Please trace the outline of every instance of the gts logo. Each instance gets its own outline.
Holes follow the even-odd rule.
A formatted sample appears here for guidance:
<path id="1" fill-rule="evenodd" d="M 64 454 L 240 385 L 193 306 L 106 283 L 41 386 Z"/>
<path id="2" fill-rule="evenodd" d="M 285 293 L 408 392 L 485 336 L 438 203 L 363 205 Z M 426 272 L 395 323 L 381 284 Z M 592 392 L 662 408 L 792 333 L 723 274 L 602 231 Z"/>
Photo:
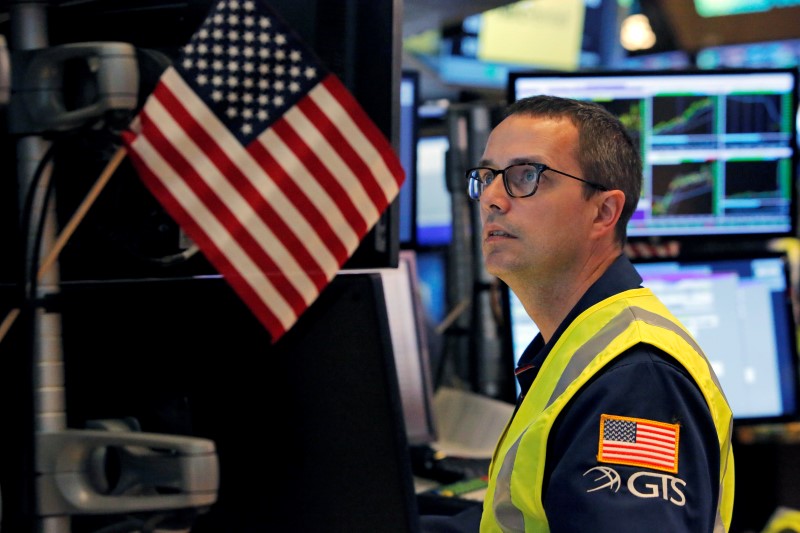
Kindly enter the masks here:
<path id="1" fill-rule="evenodd" d="M 682 489 L 686 486 L 686 482 L 672 475 L 642 471 L 635 473 L 628 478 L 626 485 L 629 492 L 633 495 L 640 498 L 660 498 L 678 506 L 685 506 L 686 500 Z M 585 492 L 593 492 L 605 489 L 617 493 L 622 485 L 621 475 L 612 468 L 605 466 L 597 466 L 586 471 L 583 476 L 595 471 L 596 475 L 593 479 L 594 485 Z"/>

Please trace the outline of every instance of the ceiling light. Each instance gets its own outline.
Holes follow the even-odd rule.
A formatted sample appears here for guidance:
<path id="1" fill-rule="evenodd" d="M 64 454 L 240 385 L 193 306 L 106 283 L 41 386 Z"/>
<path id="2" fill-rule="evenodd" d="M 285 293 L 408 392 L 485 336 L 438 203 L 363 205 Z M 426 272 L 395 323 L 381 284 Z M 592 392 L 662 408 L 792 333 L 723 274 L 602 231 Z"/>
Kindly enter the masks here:
<path id="1" fill-rule="evenodd" d="M 627 51 L 645 50 L 653 47 L 656 42 L 656 37 L 648 18 L 642 14 L 634 14 L 625 18 L 621 24 L 620 33 L 620 43 Z"/>

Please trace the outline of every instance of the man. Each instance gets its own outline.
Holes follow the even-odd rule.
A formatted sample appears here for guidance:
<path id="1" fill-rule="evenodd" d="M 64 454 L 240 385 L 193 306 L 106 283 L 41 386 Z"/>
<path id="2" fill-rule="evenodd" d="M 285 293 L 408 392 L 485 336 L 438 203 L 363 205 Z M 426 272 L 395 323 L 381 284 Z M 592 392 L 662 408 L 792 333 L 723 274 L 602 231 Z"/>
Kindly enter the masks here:
<path id="1" fill-rule="evenodd" d="M 487 271 L 503 280 L 519 298 L 541 332 L 522 355 L 516 373 L 523 390 L 513 417 L 495 450 L 480 525 L 480 532 L 720 532 L 729 530 L 733 504 L 734 468 L 730 442 L 732 414 L 709 363 L 687 331 L 651 293 L 623 252 L 627 224 L 639 200 L 642 161 L 619 120 L 596 104 L 549 96 L 535 96 L 512 103 L 504 120 L 490 134 L 480 166 L 467 172 L 469 196 L 480 202 L 482 248 Z M 458 530 L 439 523 L 428 531 Z"/>

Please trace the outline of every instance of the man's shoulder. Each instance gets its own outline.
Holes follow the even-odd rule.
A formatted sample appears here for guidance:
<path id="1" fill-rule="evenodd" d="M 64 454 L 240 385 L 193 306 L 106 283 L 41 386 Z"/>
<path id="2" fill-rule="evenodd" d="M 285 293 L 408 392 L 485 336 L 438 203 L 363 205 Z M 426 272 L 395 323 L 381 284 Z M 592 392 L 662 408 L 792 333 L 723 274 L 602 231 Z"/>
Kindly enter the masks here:
<path id="1" fill-rule="evenodd" d="M 642 342 L 629 348 L 611 361 L 601 372 L 640 372 L 642 366 L 649 366 L 651 371 L 657 373 L 672 373 L 676 372 L 685 377 L 692 380 L 690 375 L 684 366 L 666 352 L 652 345 Z"/>

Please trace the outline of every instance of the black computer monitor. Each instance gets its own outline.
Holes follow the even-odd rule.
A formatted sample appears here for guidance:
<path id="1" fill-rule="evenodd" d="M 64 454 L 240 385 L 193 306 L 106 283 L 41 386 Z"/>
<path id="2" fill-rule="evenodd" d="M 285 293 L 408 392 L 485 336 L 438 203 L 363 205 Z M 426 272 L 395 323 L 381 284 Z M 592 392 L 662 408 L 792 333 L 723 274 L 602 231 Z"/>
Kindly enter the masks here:
<path id="1" fill-rule="evenodd" d="M 398 267 L 360 271 L 342 271 L 360 274 L 366 272 L 371 272 L 380 276 L 385 300 L 395 367 L 396 367 L 406 435 L 409 445 L 431 445 L 438 439 L 433 406 L 433 397 L 434 391 L 427 334 L 426 313 L 423 304 L 415 250 L 400 250 Z"/>
<path id="2" fill-rule="evenodd" d="M 221 277 L 65 284 L 58 300 L 62 317 L 69 427 L 83 428 L 88 420 L 134 417 L 144 431 L 190 435 L 213 439 L 219 459 L 220 481 L 217 502 L 193 523 L 192 533 L 274 531 L 333 532 L 373 531 L 411 533 L 417 531 L 417 507 L 384 286 L 378 274 L 356 273 L 337 275 L 285 336 L 272 346 L 267 333 Z M 91 533 L 100 529 L 85 527 L 101 518 L 107 523 L 121 517 L 77 517 L 72 532 Z M 281 488 L 265 499 L 269 485 Z"/>
<path id="3" fill-rule="evenodd" d="M 643 285 L 650 288 L 693 335 L 715 369 L 727 398 L 731 405 L 735 423 L 780 422 L 796 419 L 800 411 L 797 360 L 797 339 L 793 316 L 788 261 L 784 254 L 765 251 L 754 253 L 698 258 L 636 260 L 634 264 L 644 280 Z M 509 366 L 513 366 L 538 330 L 514 294 L 506 288 L 507 335 L 510 347 Z"/>
<path id="4" fill-rule="evenodd" d="M 671 238 L 685 241 L 751 239 L 796 235 L 797 121 L 798 70 L 787 69 L 747 69 L 663 71 L 606 71 L 571 73 L 518 72 L 509 76 L 509 98 L 513 100 L 536 94 L 550 94 L 594 101 L 603 105 L 623 120 L 639 147 L 643 159 L 644 183 L 638 206 L 628 226 L 629 238 Z"/>

